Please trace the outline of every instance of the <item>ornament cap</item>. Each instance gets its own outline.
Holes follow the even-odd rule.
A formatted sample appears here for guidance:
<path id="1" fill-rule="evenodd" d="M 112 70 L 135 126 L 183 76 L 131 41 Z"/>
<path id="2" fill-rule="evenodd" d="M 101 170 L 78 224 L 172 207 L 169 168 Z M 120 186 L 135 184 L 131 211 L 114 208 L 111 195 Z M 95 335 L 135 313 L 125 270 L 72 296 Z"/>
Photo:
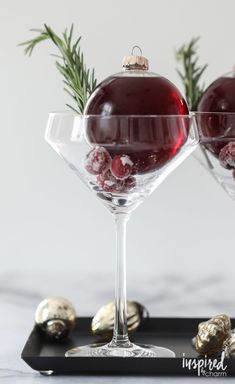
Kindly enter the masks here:
<path id="1" fill-rule="evenodd" d="M 68 335 L 69 331 L 68 327 L 65 321 L 60 319 L 54 319 L 48 321 L 45 326 L 45 332 L 50 338 L 59 339 L 57 340 L 65 338 Z"/>
<path id="2" fill-rule="evenodd" d="M 131 55 L 127 56 L 124 57 L 123 60 L 122 66 L 124 70 L 148 70 L 149 68 L 149 64 L 148 59 L 143 56 L 142 55 L 142 51 L 140 47 L 136 45 L 132 47 L 132 50 Z M 140 55 L 134 55 L 135 48 L 136 49 L 138 49 L 140 53 Z"/>

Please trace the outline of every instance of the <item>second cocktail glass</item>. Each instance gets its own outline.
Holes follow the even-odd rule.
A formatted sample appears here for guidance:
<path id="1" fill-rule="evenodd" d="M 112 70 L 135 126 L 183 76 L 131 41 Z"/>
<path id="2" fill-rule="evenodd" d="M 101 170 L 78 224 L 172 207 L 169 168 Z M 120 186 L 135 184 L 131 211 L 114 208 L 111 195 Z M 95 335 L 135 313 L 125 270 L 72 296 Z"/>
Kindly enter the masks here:
<path id="1" fill-rule="evenodd" d="M 228 194 L 231 198 L 235 200 L 235 113 L 229 112 L 194 112 L 195 123 L 198 131 L 200 145 L 194 155 L 195 157 L 209 172 Z"/>

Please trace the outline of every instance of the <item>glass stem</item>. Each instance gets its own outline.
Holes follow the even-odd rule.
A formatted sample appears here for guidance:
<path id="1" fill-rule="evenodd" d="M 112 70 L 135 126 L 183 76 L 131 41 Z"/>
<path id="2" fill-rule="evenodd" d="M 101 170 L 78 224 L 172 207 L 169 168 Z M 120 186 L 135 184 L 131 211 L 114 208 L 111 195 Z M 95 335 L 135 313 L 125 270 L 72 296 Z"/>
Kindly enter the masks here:
<path id="1" fill-rule="evenodd" d="M 127 316 L 127 310 L 126 287 L 126 225 L 129 218 L 129 214 L 125 213 L 115 213 L 116 231 L 117 260 L 116 263 L 116 280 L 115 303 L 115 308 L 114 327 L 113 338 L 111 342 L 111 347 L 127 347 L 131 345 L 128 337 Z"/>

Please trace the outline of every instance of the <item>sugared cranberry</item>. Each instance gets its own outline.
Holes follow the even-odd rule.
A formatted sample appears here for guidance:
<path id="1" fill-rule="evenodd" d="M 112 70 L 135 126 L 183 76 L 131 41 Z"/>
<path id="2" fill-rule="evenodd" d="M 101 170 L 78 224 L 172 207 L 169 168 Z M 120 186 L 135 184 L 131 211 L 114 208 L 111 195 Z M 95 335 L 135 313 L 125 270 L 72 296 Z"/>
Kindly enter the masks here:
<path id="1" fill-rule="evenodd" d="M 234 169 L 235 167 L 235 142 L 229 142 L 228 144 L 223 147 L 220 151 L 219 155 L 219 159 L 220 163 L 224 168 L 229 169 Z"/>
<path id="2" fill-rule="evenodd" d="M 111 168 L 112 173 L 116 178 L 121 180 L 125 179 L 130 176 L 131 172 L 132 174 L 133 165 L 134 165 L 132 161 L 128 155 L 123 154 L 121 155 L 117 155 L 112 159 Z"/>
<path id="3" fill-rule="evenodd" d="M 123 187 L 123 192 L 127 192 L 131 190 L 135 187 L 136 183 L 136 181 L 135 177 L 131 176 L 130 176 L 124 180 Z"/>
<path id="4" fill-rule="evenodd" d="M 97 184 L 106 192 L 114 192 L 118 193 L 122 192 L 123 188 L 123 181 L 116 179 L 112 174 L 110 170 L 107 171 L 97 176 Z"/>
<path id="5" fill-rule="evenodd" d="M 97 183 L 103 191 L 113 193 L 122 193 L 127 192 L 134 188 L 136 183 L 134 176 L 130 176 L 124 180 L 121 180 L 114 177 L 110 170 L 108 170 L 108 171 L 97 176 Z"/>
<path id="6" fill-rule="evenodd" d="M 107 171 L 110 166 L 111 162 L 111 158 L 108 151 L 103 147 L 96 147 L 90 151 L 87 156 L 85 162 L 85 167 L 88 172 L 92 174 L 97 175 L 101 173 Z"/>

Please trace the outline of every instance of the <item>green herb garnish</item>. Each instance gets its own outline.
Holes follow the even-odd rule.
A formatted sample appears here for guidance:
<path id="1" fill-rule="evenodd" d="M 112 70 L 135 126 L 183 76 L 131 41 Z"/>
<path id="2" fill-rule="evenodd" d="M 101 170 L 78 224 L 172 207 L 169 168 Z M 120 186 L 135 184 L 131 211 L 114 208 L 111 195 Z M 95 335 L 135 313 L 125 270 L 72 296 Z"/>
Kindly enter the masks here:
<path id="1" fill-rule="evenodd" d="M 177 73 L 178 73 L 182 81 L 184 88 L 185 96 L 189 105 L 189 109 L 193 111 L 197 110 L 197 107 L 200 100 L 205 89 L 205 84 L 200 85 L 201 80 L 202 76 L 208 65 L 206 64 L 203 66 L 198 65 L 199 55 L 198 57 L 197 51 L 198 49 L 197 44 L 200 38 L 197 37 L 192 39 L 189 43 L 183 45 L 176 51 L 175 56 L 177 60 L 182 66 L 182 71 L 177 69 Z"/>
<path id="2" fill-rule="evenodd" d="M 64 89 L 72 98 L 76 106 L 66 105 L 78 113 L 83 113 L 87 100 L 96 87 L 97 83 L 94 72 L 94 69 L 90 70 L 85 66 L 83 54 L 81 51 L 80 44 L 81 37 L 79 37 L 72 43 L 73 33 L 73 24 L 69 31 L 65 30 L 61 38 L 48 26 L 45 24 L 43 29 L 34 29 L 30 30 L 40 34 L 31 40 L 21 43 L 25 48 L 24 53 L 30 57 L 34 49 L 38 44 L 46 40 L 51 40 L 58 49 L 59 51 L 59 55 L 54 55 L 57 59 L 55 63 L 57 68 L 63 77 L 63 81 L 65 85 Z"/>

